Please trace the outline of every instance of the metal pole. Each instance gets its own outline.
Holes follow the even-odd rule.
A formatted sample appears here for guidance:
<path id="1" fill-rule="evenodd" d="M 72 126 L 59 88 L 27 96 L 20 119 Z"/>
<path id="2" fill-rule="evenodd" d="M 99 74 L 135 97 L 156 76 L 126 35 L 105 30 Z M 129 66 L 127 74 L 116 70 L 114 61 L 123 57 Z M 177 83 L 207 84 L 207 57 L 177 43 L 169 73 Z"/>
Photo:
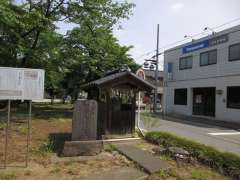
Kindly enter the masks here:
<path id="1" fill-rule="evenodd" d="M 30 140 L 31 136 L 30 138 L 31 132 L 31 120 L 32 106 L 32 102 L 30 99 L 29 104 L 29 115 L 27 125 L 28 130 L 27 137 L 27 148 L 26 157 L 25 166 L 28 167 L 29 158 L 29 154 Z"/>
<path id="2" fill-rule="evenodd" d="M 156 64 L 155 75 L 155 79 L 156 89 L 154 91 L 154 112 L 158 111 L 157 110 L 157 91 L 158 75 L 158 63 L 159 57 L 158 59 L 159 55 L 159 23 L 157 26 L 157 42 L 156 57 Z"/>
<path id="3" fill-rule="evenodd" d="M 8 100 L 8 106 L 7 121 L 5 131 L 5 151 L 4 158 L 5 156 L 4 165 L 5 170 L 7 167 L 7 156 L 8 152 L 7 154 L 8 148 L 8 143 L 9 129 L 10 119 L 11 105 L 11 100 Z"/>
<path id="4" fill-rule="evenodd" d="M 141 110 L 140 106 L 141 92 L 139 92 L 138 95 L 138 111 L 137 124 L 138 129 L 139 128 L 140 116 L 140 108 Z"/>

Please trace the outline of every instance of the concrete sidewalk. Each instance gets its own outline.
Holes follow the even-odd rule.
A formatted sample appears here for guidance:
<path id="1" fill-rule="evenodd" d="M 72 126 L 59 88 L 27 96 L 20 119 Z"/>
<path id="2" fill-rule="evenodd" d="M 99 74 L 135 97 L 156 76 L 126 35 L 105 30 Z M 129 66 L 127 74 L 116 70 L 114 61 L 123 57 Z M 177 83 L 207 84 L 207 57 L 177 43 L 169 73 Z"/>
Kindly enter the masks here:
<path id="1" fill-rule="evenodd" d="M 240 155 L 240 131 L 237 126 L 234 129 L 229 127 L 223 127 L 222 123 L 221 125 L 211 122 L 212 123 L 207 123 L 201 119 L 193 118 L 195 119 L 190 119 L 168 117 L 164 117 L 164 119 L 159 114 L 159 118 L 156 119 L 159 121 L 159 126 L 148 129 L 148 131 L 157 131 L 168 132 L 176 135 L 180 137 L 182 137 L 207 145 L 212 146 L 219 150 L 224 151 L 235 153 Z M 145 129 L 143 124 L 140 120 L 140 128 Z"/>
<path id="2" fill-rule="evenodd" d="M 146 151 L 144 151 L 138 147 L 133 146 L 135 145 L 123 144 L 115 144 L 115 145 L 119 152 L 136 163 L 141 167 L 147 172 L 150 174 L 152 174 L 160 171 L 161 170 L 166 170 L 170 168 L 169 164 L 165 161 L 159 159 L 159 157 L 154 156 L 148 152 Z"/>

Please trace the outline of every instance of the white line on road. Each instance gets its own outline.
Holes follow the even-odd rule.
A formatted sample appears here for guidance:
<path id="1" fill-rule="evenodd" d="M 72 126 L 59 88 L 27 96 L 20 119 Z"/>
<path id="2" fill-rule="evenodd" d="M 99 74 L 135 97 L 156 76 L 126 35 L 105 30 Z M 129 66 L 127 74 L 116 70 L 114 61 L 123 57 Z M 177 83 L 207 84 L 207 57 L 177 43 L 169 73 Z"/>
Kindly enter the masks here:
<path id="1" fill-rule="evenodd" d="M 215 136 L 226 135 L 240 135 L 240 132 L 217 132 L 215 133 L 209 133 L 207 134 Z"/>

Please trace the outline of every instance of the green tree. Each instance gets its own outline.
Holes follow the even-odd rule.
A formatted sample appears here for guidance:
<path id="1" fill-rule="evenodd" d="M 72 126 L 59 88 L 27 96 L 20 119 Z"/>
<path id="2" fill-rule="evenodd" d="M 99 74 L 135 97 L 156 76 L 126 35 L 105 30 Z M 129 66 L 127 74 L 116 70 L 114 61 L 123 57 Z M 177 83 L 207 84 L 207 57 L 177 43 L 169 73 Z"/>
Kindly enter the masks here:
<path id="1" fill-rule="evenodd" d="M 0 66 L 42 68 L 46 70 L 46 89 L 51 96 L 69 93 L 76 94 L 81 83 L 101 77 L 106 70 L 115 68 L 122 64 L 127 64 L 134 69 L 137 66 L 133 59 L 127 54 L 131 47 L 121 46 L 112 34 L 113 28 L 120 28 L 121 20 L 129 18 L 132 13 L 133 4 L 126 1 L 120 3 L 113 0 L 26 0 L 20 4 L 10 0 L 0 1 Z M 56 24 L 62 21 L 69 23 L 74 23 L 77 27 L 67 33 L 66 36 L 58 34 Z"/>
<path id="2" fill-rule="evenodd" d="M 89 26 L 82 26 L 78 28 L 75 28 L 66 35 L 65 42 L 65 46 L 66 54 L 63 55 L 65 60 L 68 62 L 67 69 L 69 69 L 63 84 L 64 84 L 65 89 L 69 89 L 68 93 L 74 93 L 78 90 L 80 85 L 92 80 L 102 77 L 107 71 L 117 68 L 124 64 L 126 64 L 135 72 L 139 67 L 135 62 L 130 56 L 127 52 L 133 47 L 120 46 L 117 39 L 113 35 L 111 31 L 103 28 L 98 28 L 93 31 L 89 31 Z"/>

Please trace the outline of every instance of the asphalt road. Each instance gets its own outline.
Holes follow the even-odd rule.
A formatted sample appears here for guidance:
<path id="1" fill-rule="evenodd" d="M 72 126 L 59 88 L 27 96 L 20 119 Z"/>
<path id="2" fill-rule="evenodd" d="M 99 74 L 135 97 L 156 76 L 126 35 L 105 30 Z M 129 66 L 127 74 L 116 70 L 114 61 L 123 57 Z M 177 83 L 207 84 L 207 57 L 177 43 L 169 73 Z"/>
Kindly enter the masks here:
<path id="1" fill-rule="evenodd" d="M 159 122 L 157 126 L 153 127 L 151 127 L 151 130 L 169 132 L 178 136 L 187 138 L 188 139 L 207 145 L 212 146 L 219 150 L 224 151 L 235 153 L 240 155 L 240 130 L 235 130 L 227 128 L 225 128 L 213 125 L 205 124 L 197 122 L 191 122 L 190 120 L 178 119 L 166 120 L 159 118 Z M 141 121 L 140 122 L 140 126 L 142 129 L 146 129 Z"/>

